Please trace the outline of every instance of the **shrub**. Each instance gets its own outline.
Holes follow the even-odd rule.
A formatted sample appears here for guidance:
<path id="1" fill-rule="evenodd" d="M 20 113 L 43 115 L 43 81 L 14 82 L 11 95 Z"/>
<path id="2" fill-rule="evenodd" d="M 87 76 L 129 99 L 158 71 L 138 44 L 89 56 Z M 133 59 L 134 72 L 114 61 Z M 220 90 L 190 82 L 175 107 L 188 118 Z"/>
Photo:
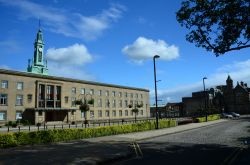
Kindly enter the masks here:
<path id="1" fill-rule="evenodd" d="M 120 134 L 133 132 L 144 131 L 148 130 L 155 129 L 155 122 L 153 121 L 146 121 L 148 122 L 129 124 L 131 125 L 123 125 L 105 126 L 93 128 L 83 128 L 61 129 L 57 129 L 41 131 L 27 132 L 18 132 L 12 133 L 0 134 L 0 148 L 16 146 L 17 145 L 35 144 L 46 143 L 50 143 L 54 142 L 74 140 L 79 139 L 96 137 L 103 136 Z M 176 120 L 159 120 L 159 128 L 164 128 L 176 126 Z"/>
<path id="2" fill-rule="evenodd" d="M 207 117 L 207 121 L 211 121 L 220 119 L 220 115 L 218 114 L 214 114 L 212 115 L 208 115 Z M 197 118 L 193 118 L 193 120 L 195 123 L 204 122 L 206 121 L 206 117 L 195 117 Z"/>

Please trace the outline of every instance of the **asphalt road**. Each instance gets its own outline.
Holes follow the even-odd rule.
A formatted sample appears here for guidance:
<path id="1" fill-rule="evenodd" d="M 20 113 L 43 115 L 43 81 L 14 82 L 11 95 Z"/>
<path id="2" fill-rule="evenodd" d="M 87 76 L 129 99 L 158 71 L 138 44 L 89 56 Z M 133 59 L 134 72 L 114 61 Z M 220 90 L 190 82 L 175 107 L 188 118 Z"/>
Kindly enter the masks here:
<path id="1" fill-rule="evenodd" d="M 246 118 L 242 118 L 237 120 L 231 120 L 214 125 L 204 128 L 200 128 L 179 133 L 157 137 L 137 142 L 137 144 L 133 144 L 134 151 L 137 156 L 132 158 L 114 163 L 115 164 L 121 164 L 125 165 L 130 164 L 141 164 L 145 165 L 150 164 L 150 165 L 155 164 L 184 164 L 197 165 L 203 164 L 215 165 L 237 164 L 242 165 L 246 164 L 250 165 L 250 117 Z"/>

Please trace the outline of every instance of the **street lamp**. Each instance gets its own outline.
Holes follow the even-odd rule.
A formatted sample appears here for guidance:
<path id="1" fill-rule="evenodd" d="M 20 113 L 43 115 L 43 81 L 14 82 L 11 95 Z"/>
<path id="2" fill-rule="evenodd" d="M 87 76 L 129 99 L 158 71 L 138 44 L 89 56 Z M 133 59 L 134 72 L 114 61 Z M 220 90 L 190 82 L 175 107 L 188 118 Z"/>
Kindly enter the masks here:
<path id="1" fill-rule="evenodd" d="M 156 77 L 156 69 L 155 60 L 156 58 L 160 58 L 160 56 L 159 55 L 155 55 L 153 58 L 154 66 L 154 76 L 155 90 L 155 103 L 156 107 L 155 108 L 156 122 L 156 129 L 158 129 L 158 118 L 159 118 L 158 114 L 158 110 L 157 97 L 157 86 L 156 82 L 157 84 Z"/>
<path id="2" fill-rule="evenodd" d="M 205 81 L 204 80 L 208 78 L 207 77 L 203 77 L 203 82 L 204 94 L 204 107 L 206 118 L 206 123 L 207 121 L 207 113 L 206 106 L 207 108 L 206 104 L 207 100 L 206 102 L 207 98 L 206 97 L 205 85 Z"/>

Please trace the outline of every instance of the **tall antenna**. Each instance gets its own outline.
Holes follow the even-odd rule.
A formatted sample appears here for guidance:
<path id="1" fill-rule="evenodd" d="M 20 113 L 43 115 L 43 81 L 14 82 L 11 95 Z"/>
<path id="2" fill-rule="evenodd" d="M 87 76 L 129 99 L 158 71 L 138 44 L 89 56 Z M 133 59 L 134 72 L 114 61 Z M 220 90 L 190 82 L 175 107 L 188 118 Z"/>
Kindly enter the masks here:
<path id="1" fill-rule="evenodd" d="M 39 31 L 41 28 L 41 22 L 39 17 Z"/>

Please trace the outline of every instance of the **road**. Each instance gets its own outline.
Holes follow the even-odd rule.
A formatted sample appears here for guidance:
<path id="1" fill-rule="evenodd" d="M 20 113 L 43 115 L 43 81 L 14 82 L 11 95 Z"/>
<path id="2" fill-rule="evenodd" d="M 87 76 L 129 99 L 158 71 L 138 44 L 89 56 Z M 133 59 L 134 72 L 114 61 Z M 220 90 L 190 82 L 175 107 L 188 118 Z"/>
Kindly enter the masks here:
<path id="1" fill-rule="evenodd" d="M 133 145 L 135 154 L 137 155 L 136 157 L 113 163 L 116 164 L 121 164 L 125 165 L 130 164 L 140 164 L 144 165 L 149 164 L 183 164 L 187 165 L 206 164 L 241 164 L 250 164 L 250 153 L 249 148 L 250 144 L 250 118 L 243 118 L 236 120 L 231 120 L 204 128 L 200 128 L 179 133 L 168 135 L 158 137 L 140 141 Z"/>

